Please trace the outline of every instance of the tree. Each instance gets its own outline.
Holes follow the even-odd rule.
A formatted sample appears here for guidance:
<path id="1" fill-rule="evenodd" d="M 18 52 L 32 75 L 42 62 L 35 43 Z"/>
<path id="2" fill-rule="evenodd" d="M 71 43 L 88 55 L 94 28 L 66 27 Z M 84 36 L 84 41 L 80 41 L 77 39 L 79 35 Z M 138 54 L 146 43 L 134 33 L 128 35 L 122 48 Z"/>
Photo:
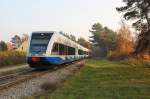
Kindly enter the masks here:
<path id="1" fill-rule="evenodd" d="M 62 31 L 59 32 L 59 33 L 72 40 L 73 41 L 77 42 L 76 37 L 74 35 L 70 34 L 70 35 L 66 33 L 65 33 Z"/>
<path id="2" fill-rule="evenodd" d="M 83 46 L 89 49 L 91 49 L 91 46 L 90 42 L 87 41 L 83 38 L 79 38 L 77 42 L 78 43 Z"/>
<path id="3" fill-rule="evenodd" d="M 120 58 L 122 56 L 126 56 L 133 52 L 134 50 L 134 43 L 133 38 L 131 34 L 132 34 L 128 27 L 124 22 L 123 24 L 122 22 L 121 27 L 118 32 L 117 35 L 116 39 L 116 43 L 115 47 L 113 51 L 113 54 L 110 56 L 116 58 Z"/>
<path id="4" fill-rule="evenodd" d="M 102 25 L 100 23 L 96 23 L 92 26 L 92 30 L 89 31 L 91 32 L 93 36 L 90 37 L 92 38 L 91 43 L 92 41 L 94 45 L 101 45 L 101 42 L 99 37 L 100 35 L 101 32 L 102 34 L 103 29 Z"/>
<path id="5" fill-rule="evenodd" d="M 150 15 L 149 17 L 150 13 L 150 1 L 148 0 L 124 0 L 122 1 L 126 4 L 125 6 L 116 8 L 118 10 L 116 11 L 123 12 L 124 18 L 127 20 L 134 20 L 136 21 L 132 24 L 133 26 L 133 28 L 134 26 L 136 30 L 139 31 L 138 39 L 138 43 L 136 48 L 135 53 L 139 53 L 150 49 Z"/>
<path id="6" fill-rule="evenodd" d="M 14 49 L 18 48 L 21 44 L 22 43 L 21 40 L 20 36 L 16 35 L 12 38 L 12 40 L 11 41 Z"/>
<path id="7" fill-rule="evenodd" d="M 4 41 L 0 41 L 0 51 L 7 51 L 8 50 L 7 45 Z"/>
<path id="8" fill-rule="evenodd" d="M 87 41 L 83 38 L 76 39 L 76 37 L 74 35 L 70 34 L 70 35 L 66 33 L 63 33 L 63 31 L 60 31 L 59 33 L 72 40 L 73 41 L 74 41 L 85 47 L 89 49 L 91 49 L 91 43 Z"/>
<path id="9" fill-rule="evenodd" d="M 69 34 L 69 39 L 70 39 L 76 42 L 76 37 L 75 36 L 71 34 L 70 36 Z"/>
<path id="10" fill-rule="evenodd" d="M 24 33 L 21 39 L 22 44 L 23 42 L 28 40 L 29 36 L 29 35 Z"/>
<path id="11" fill-rule="evenodd" d="M 108 52 L 114 45 L 116 39 L 115 34 L 116 36 L 116 33 L 107 27 L 103 27 L 100 23 L 96 23 L 92 26 L 92 30 L 89 31 L 91 32 L 93 36 L 90 38 L 92 38 L 91 42 L 92 41 L 94 45 L 99 47 L 100 48 L 100 52 L 102 56 L 107 56 Z"/>

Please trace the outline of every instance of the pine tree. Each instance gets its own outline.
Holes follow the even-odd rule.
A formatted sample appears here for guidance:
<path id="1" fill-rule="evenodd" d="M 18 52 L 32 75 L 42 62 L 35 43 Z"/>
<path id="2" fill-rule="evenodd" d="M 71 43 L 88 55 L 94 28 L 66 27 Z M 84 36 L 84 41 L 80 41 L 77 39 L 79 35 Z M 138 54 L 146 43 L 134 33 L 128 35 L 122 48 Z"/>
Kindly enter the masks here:
<path id="1" fill-rule="evenodd" d="M 138 39 L 138 43 L 136 48 L 135 53 L 140 53 L 146 50 L 150 50 L 150 1 L 148 0 L 123 0 L 123 1 L 126 5 L 122 7 L 116 8 L 117 10 L 118 11 L 123 13 L 125 19 L 128 20 L 134 20 L 136 21 L 132 24 L 133 26 L 138 31 L 139 31 Z"/>
<path id="2" fill-rule="evenodd" d="M 96 23 L 92 26 L 92 30 L 89 31 L 91 32 L 93 36 L 90 38 L 92 38 L 91 43 L 92 41 L 94 45 L 99 47 L 100 48 L 100 52 L 102 56 L 107 56 L 108 52 L 113 46 L 115 42 L 116 38 L 116 33 L 110 29 L 106 27 L 103 27 L 100 23 Z"/>

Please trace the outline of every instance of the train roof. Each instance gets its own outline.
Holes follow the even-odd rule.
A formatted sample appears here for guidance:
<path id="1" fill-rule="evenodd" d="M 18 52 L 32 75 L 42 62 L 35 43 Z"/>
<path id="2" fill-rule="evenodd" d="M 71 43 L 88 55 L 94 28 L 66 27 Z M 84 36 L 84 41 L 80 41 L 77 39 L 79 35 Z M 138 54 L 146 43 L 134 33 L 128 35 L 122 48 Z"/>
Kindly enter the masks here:
<path id="1" fill-rule="evenodd" d="M 34 31 L 31 33 L 56 33 L 56 31 Z"/>

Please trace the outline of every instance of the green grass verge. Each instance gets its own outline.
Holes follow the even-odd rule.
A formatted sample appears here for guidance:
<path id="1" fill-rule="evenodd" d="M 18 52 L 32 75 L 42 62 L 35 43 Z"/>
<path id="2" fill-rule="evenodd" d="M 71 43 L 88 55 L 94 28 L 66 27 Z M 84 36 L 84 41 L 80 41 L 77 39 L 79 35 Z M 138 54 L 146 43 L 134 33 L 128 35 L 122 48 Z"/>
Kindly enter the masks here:
<path id="1" fill-rule="evenodd" d="M 113 62 L 105 60 L 91 60 L 93 59 L 89 60 L 88 61 L 85 66 L 80 69 L 76 74 L 68 79 L 62 84 L 59 85 L 55 91 L 51 93 L 52 92 L 47 91 L 37 96 L 32 96 L 27 98 L 30 99 L 149 99 L 150 97 L 150 67 L 146 66 L 132 66 L 124 63 L 118 62 Z"/>

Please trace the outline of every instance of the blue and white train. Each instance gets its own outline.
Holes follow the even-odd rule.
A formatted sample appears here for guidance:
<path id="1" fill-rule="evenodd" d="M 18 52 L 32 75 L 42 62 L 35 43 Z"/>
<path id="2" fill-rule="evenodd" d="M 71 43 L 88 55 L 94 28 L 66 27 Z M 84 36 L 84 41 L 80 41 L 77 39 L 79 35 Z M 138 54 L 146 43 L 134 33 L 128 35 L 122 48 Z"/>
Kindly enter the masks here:
<path id="1" fill-rule="evenodd" d="M 35 32 L 32 32 L 32 33 L 29 40 L 29 47 L 27 53 L 27 61 L 30 66 L 30 67 L 37 68 L 46 68 L 53 65 L 58 65 L 71 62 L 77 60 L 88 57 L 89 51 L 88 49 L 69 39 L 65 36 L 59 33 L 51 31 L 39 31 Z"/>

